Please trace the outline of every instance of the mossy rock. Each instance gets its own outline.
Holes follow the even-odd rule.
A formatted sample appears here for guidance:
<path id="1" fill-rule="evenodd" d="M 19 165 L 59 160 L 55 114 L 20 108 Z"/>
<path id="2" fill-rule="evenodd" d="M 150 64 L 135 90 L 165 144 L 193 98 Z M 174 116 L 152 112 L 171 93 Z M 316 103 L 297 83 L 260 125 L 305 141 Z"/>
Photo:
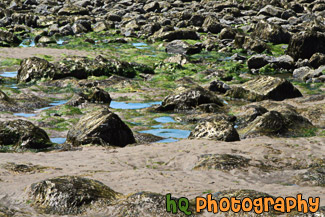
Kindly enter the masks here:
<path id="1" fill-rule="evenodd" d="M 205 89 L 199 86 L 193 88 L 189 88 L 182 86 L 184 87 L 179 87 L 174 93 L 166 97 L 162 103 L 162 105 L 157 109 L 160 111 L 188 111 L 193 110 L 200 105 L 204 104 L 213 103 L 220 106 L 224 106 L 221 100 L 212 92 Z"/>
<path id="2" fill-rule="evenodd" d="M 178 211 L 177 214 L 168 213 L 166 210 L 166 196 L 160 194 L 149 192 L 140 192 L 133 194 L 129 195 L 126 199 L 122 200 L 116 205 L 112 207 L 111 212 L 109 216 L 124 217 L 132 217 L 136 216 L 151 217 L 183 217 L 188 216 Z M 194 205 L 190 205 L 189 210 L 192 214 L 191 216 L 195 216 L 194 211 Z M 177 202 L 178 198 L 171 198 Z"/>
<path id="3" fill-rule="evenodd" d="M 303 136 L 306 132 L 304 131 L 315 129 L 313 125 L 309 120 L 304 117 L 300 115 L 294 110 L 291 109 L 278 107 L 274 109 L 256 117 L 253 121 L 249 123 L 245 123 L 246 127 L 238 131 L 243 134 L 242 138 L 261 136 L 261 135 L 270 136 L 291 136 L 289 137 L 298 136 Z"/>
<path id="4" fill-rule="evenodd" d="M 236 86 L 232 88 L 226 92 L 226 96 L 234 98 L 241 98 L 245 99 L 249 101 L 260 101 L 269 99 L 271 100 L 280 101 L 291 98 L 301 97 L 302 95 L 300 91 L 296 88 L 290 82 L 285 79 L 280 78 L 276 77 L 266 76 L 260 76 L 245 83 L 241 86 Z"/>
<path id="5" fill-rule="evenodd" d="M 0 45 L 1 47 L 5 47 L 18 46 L 22 41 L 14 34 L 8 31 L 7 31 L 0 29 Z"/>
<path id="6" fill-rule="evenodd" d="M 43 78 L 52 79 L 56 73 L 56 69 L 54 65 L 48 62 L 47 60 L 36 57 L 30 57 L 32 58 L 27 58 L 22 61 L 18 70 L 17 81 L 19 83 L 24 83 L 39 80 Z"/>
<path id="7" fill-rule="evenodd" d="M 100 182 L 95 180 L 73 176 L 64 176 L 45 180 L 37 183 L 32 184 L 28 192 L 33 205 L 39 213 L 64 215 L 77 214 L 85 212 L 87 208 L 91 208 L 93 206 L 101 204 L 106 206 L 112 204 L 121 194 L 116 192 L 107 186 Z"/>
<path id="8" fill-rule="evenodd" d="M 11 172 L 16 174 L 31 173 L 37 173 L 42 172 L 46 169 L 49 169 L 46 167 L 42 167 L 37 165 L 27 164 L 18 164 L 11 162 L 12 163 L 7 163 L 3 165 L 2 164 L 2 168 L 7 170 Z"/>
<path id="9" fill-rule="evenodd" d="M 76 146 L 84 145 L 89 144 L 94 144 L 106 146 L 113 146 L 124 147 L 129 144 L 132 144 L 136 142 L 132 132 L 130 128 L 115 114 L 106 109 L 100 109 L 86 115 L 82 117 L 79 121 L 73 128 L 69 130 L 67 137 L 67 143 Z"/>
<path id="10" fill-rule="evenodd" d="M 151 134 L 143 133 L 137 133 L 135 134 L 135 138 L 137 142 L 137 143 L 142 144 L 149 143 L 153 143 L 159 141 L 166 139 L 165 138 L 157 136 Z"/>
<path id="11" fill-rule="evenodd" d="M 209 170 L 211 169 L 229 171 L 235 169 L 241 169 L 249 166 L 250 159 L 243 157 L 244 156 L 225 154 L 205 154 L 200 156 L 199 155 L 199 159 L 194 168 L 194 170 Z"/>
<path id="12" fill-rule="evenodd" d="M 12 121 L 6 121 L 0 122 L 0 146 L 14 146 L 19 148 L 28 149 L 45 149 L 50 147 L 53 145 L 48 136 L 46 132 L 42 129 L 36 126 L 30 122 L 23 120 L 16 120 Z"/>
<path id="13" fill-rule="evenodd" d="M 322 167 L 319 167 L 308 169 L 308 171 L 302 174 L 299 174 L 296 178 L 296 179 L 299 184 L 306 184 L 310 185 L 315 186 L 325 187 L 325 168 L 324 166 L 320 166 Z"/>
<path id="14" fill-rule="evenodd" d="M 211 139 L 219 141 L 225 141 L 227 142 L 238 141 L 240 140 L 239 135 L 237 131 L 234 127 L 232 123 L 228 122 L 229 121 L 214 119 L 216 120 L 208 120 L 198 124 L 195 128 L 191 133 L 189 138 L 202 138 Z"/>

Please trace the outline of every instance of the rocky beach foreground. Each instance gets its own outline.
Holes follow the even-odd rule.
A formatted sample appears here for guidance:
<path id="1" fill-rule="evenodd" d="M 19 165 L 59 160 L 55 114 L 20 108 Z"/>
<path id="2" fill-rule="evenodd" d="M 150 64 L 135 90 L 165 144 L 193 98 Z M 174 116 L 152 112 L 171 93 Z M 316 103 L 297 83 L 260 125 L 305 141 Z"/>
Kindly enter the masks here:
<path id="1" fill-rule="evenodd" d="M 215 214 L 205 211 L 199 214 L 195 210 L 195 198 L 210 195 L 218 202 L 222 198 L 264 198 L 295 197 L 301 193 L 305 199 L 320 197 L 319 207 L 316 213 L 303 213 L 296 209 L 286 214 L 273 209 L 261 216 L 325 216 L 325 206 L 325 1 L 300 0 L 294 1 L 228 1 L 206 0 L 197 1 L 83 0 L 54 1 L 40 0 L 0 1 L 0 217 L 43 216 L 187 216 L 181 212 L 173 214 L 166 211 L 166 195 L 171 194 L 175 202 L 186 196 L 190 201 L 189 210 L 192 216 L 260 216 L 253 212 L 232 212 Z"/>

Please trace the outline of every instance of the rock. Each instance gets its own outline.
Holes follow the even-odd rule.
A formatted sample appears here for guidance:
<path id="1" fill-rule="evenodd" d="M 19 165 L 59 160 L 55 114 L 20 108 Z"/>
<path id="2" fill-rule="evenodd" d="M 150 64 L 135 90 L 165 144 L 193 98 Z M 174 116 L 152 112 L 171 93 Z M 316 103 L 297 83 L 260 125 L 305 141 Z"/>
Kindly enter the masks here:
<path id="1" fill-rule="evenodd" d="M 210 83 L 209 90 L 214 92 L 225 93 L 229 90 L 231 89 L 228 85 L 221 81 L 215 80 L 217 81 L 213 81 Z"/>
<path id="2" fill-rule="evenodd" d="M 309 60 L 309 62 L 308 62 L 311 67 L 316 68 L 321 67 L 319 66 L 325 65 L 325 54 L 321 53 L 317 53 L 313 54 Z"/>
<path id="3" fill-rule="evenodd" d="M 217 18 L 210 16 L 208 16 L 204 21 L 203 25 L 202 26 L 205 32 L 210 32 L 214 34 L 217 34 L 221 32 L 221 30 L 225 27 L 221 24 L 220 24 L 218 20 L 217 19 Z"/>
<path id="4" fill-rule="evenodd" d="M 262 14 L 267 16 L 276 17 L 281 17 L 281 14 L 285 11 L 282 8 L 276 7 L 272 5 L 267 5 L 258 12 L 258 15 Z"/>
<path id="5" fill-rule="evenodd" d="M 32 58 L 27 58 L 22 61 L 18 70 L 17 81 L 19 83 L 24 83 L 39 80 L 43 78 L 52 79 L 56 73 L 56 69 L 54 65 L 48 62 L 47 60 L 36 57 L 30 57 Z"/>
<path id="6" fill-rule="evenodd" d="M 134 135 L 136 140 L 138 144 L 142 144 L 151 143 L 157 142 L 165 139 L 165 138 L 157 136 L 151 134 L 143 133 L 137 133 Z"/>
<path id="7" fill-rule="evenodd" d="M 10 99 L 4 92 L 0 90 L 0 100 L 7 101 L 7 103 Z"/>
<path id="8" fill-rule="evenodd" d="M 132 144 L 136 142 L 132 132 L 130 128 L 115 114 L 106 109 L 100 109 L 93 112 L 89 113 L 81 118 L 77 124 L 69 130 L 67 137 L 67 143 L 76 146 L 84 145 L 89 144 L 96 144 L 106 146 L 113 146 L 124 147 L 129 144 Z"/>
<path id="9" fill-rule="evenodd" d="M 209 170 L 211 169 L 229 171 L 235 169 L 240 169 L 245 168 L 249 166 L 250 159 L 243 157 L 244 156 L 225 154 L 205 154 L 200 156 L 198 161 L 193 169 L 198 170 Z"/>
<path id="10" fill-rule="evenodd" d="M 66 58 L 62 61 L 55 64 L 58 70 L 53 79 L 59 79 L 67 77 L 74 77 L 80 79 L 85 79 L 90 76 L 109 76 L 113 74 L 129 77 L 134 77 L 136 74 L 136 69 L 138 66 L 133 67 L 130 63 L 124 62 L 112 59 L 107 59 L 101 56 L 97 56 L 94 60 L 87 57 L 72 57 Z"/>
<path id="11" fill-rule="evenodd" d="M 176 55 L 170 57 L 164 60 L 165 63 L 175 63 L 182 66 L 188 63 L 189 63 L 189 62 L 188 58 L 184 55 L 180 54 L 176 54 Z"/>
<path id="12" fill-rule="evenodd" d="M 41 213 L 61 215 L 74 215 L 83 213 L 91 204 L 93 206 L 97 203 L 101 203 L 106 206 L 111 204 L 121 195 L 99 181 L 73 176 L 64 176 L 62 177 L 53 178 L 32 184 L 29 190 L 29 195 L 33 206 Z"/>
<path id="13" fill-rule="evenodd" d="M 310 59 L 314 53 L 325 53 L 325 33 L 318 32 L 314 31 L 307 31 L 305 32 L 301 32 L 294 34 L 289 43 L 287 54 L 291 56 L 296 60 L 300 59 L 298 58 L 305 59 Z"/>
<path id="14" fill-rule="evenodd" d="M 274 111 L 270 111 L 272 112 L 268 112 L 261 116 L 256 118 L 247 128 L 245 135 L 243 137 L 245 138 L 265 135 L 266 136 L 274 136 L 280 134 L 282 134 L 285 130 L 285 120 L 281 113 Z"/>
<path id="15" fill-rule="evenodd" d="M 76 15 L 88 15 L 89 13 L 88 9 L 85 7 L 81 7 L 73 5 L 68 6 L 64 7 L 58 11 L 58 15 L 63 15 L 67 16 Z"/>
<path id="16" fill-rule="evenodd" d="M 306 172 L 302 174 L 298 175 L 298 177 L 297 178 L 299 183 L 303 183 L 305 186 L 307 182 L 310 185 L 316 186 L 325 187 L 325 168 L 323 167 L 315 167 L 317 168 L 312 168 L 310 169 Z"/>
<path id="17" fill-rule="evenodd" d="M 294 109 L 283 106 L 283 107 L 279 106 L 274 108 L 274 110 L 266 112 L 262 115 L 257 117 L 253 122 L 249 123 L 247 127 L 242 130 L 244 134 L 244 138 L 250 137 L 254 137 L 263 135 L 268 136 L 298 136 L 304 133 L 304 130 L 314 128 L 310 121 L 297 113 Z"/>
<path id="18" fill-rule="evenodd" d="M 177 54 L 190 55 L 198 53 L 202 52 L 201 51 L 201 47 L 193 45 L 191 45 L 188 43 L 184 41 L 180 40 L 174 40 L 166 45 L 166 52 L 170 54 Z"/>
<path id="19" fill-rule="evenodd" d="M 269 63 L 271 57 L 268 56 L 264 54 L 260 55 L 259 53 L 259 55 L 255 55 L 251 57 L 247 60 L 247 64 L 250 69 L 258 69 L 263 67 Z"/>
<path id="20" fill-rule="evenodd" d="M 172 94 L 166 97 L 162 103 L 162 104 L 158 109 L 158 111 L 181 111 L 192 110 L 194 109 L 201 104 L 214 103 L 220 106 L 223 106 L 223 104 L 219 98 L 211 92 L 199 86 L 193 88 L 180 87 Z"/>
<path id="21" fill-rule="evenodd" d="M 0 166 L 4 169 L 12 173 L 17 174 L 37 173 L 44 172 L 44 170 L 48 169 L 48 167 L 44 167 L 36 165 L 30 164 L 18 164 L 10 162 Z"/>
<path id="22" fill-rule="evenodd" d="M 283 55 L 278 57 L 272 58 L 269 59 L 269 62 L 272 68 L 277 69 L 291 70 L 293 69 L 295 65 L 294 60 L 291 56 L 287 55 Z"/>
<path id="23" fill-rule="evenodd" d="M 222 39 L 235 39 L 236 33 L 237 35 L 236 31 L 229 27 L 223 29 L 222 30 L 219 35 L 219 38 Z"/>
<path id="24" fill-rule="evenodd" d="M 0 30 L 0 46 L 3 47 L 18 46 L 22 41 L 14 34 L 10 32 L 4 30 Z"/>
<path id="25" fill-rule="evenodd" d="M 251 101 L 260 101 L 268 99 L 279 101 L 286 99 L 292 98 L 301 97 L 302 95 L 298 89 L 293 86 L 290 82 L 285 79 L 280 78 L 276 77 L 266 76 L 260 76 L 245 83 L 241 86 L 232 87 L 232 89 L 227 91 L 226 96 L 234 98 L 242 98 Z"/>
<path id="26" fill-rule="evenodd" d="M 150 3 L 149 3 L 145 5 L 144 5 L 143 9 L 148 12 L 154 12 L 159 10 L 160 8 L 160 4 L 157 2 L 152 2 Z"/>
<path id="27" fill-rule="evenodd" d="M 202 26 L 205 20 L 205 17 L 200 14 L 194 14 L 190 19 L 188 22 L 188 24 L 193 26 L 200 27 Z"/>
<path id="28" fill-rule="evenodd" d="M 111 208 L 108 216 L 123 216 L 127 217 L 142 216 L 147 217 L 151 216 L 178 217 L 183 217 L 188 216 L 180 212 L 174 214 L 166 212 L 166 197 L 165 195 L 149 192 L 141 192 L 129 195 L 126 199 L 122 200 Z M 194 206 L 190 205 L 188 210 L 193 214 L 189 216 L 195 216 Z M 178 199 L 172 197 L 172 199 L 177 202 Z"/>
<path id="29" fill-rule="evenodd" d="M 16 120 L 12 121 L 0 121 L 0 145 L 7 146 L 11 145 L 19 148 L 28 149 L 44 149 L 48 148 L 52 146 L 52 144 L 46 132 L 40 128 L 28 121 L 22 120 Z"/>
<path id="30" fill-rule="evenodd" d="M 249 106 L 244 106 L 241 110 L 241 111 L 237 116 L 236 114 L 237 119 L 236 124 L 237 122 L 238 128 L 242 128 L 246 127 L 249 123 L 253 122 L 256 118 L 268 112 L 269 111 L 265 108 L 261 106 L 257 105 L 247 105 Z"/>
<path id="31" fill-rule="evenodd" d="M 261 20 L 257 25 L 254 31 L 252 32 L 251 37 L 256 38 L 263 40 L 265 40 L 271 42 L 275 44 L 283 44 L 289 43 L 290 37 L 291 37 L 290 33 L 289 33 L 280 26 L 278 25 L 272 24 L 266 23 L 268 22 Z"/>
<path id="32" fill-rule="evenodd" d="M 293 75 L 294 78 L 301 81 L 305 81 L 306 80 L 306 76 L 312 69 L 306 66 L 305 67 L 301 67 L 297 69 L 294 70 Z"/>
<path id="33" fill-rule="evenodd" d="M 46 36 L 42 36 L 38 41 L 39 43 L 48 44 L 55 43 L 56 45 L 56 41 L 55 40 L 51 38 Z"/>
<path id="34" fill-rule="evenodd" d="M 223 120 L 209 120 L 211 121 L 206 121 L 202 123 L 199 123 L 191 133 L 189 138 L 202 138 L 211 139 L 219 141 L 227 141 L 225 142 L 239 141 L 239 135 L 235 128 L 234 128 L 233 124 Z"/>
<path id="35" fill-rule="evenodd" d="M 163 29 L 160 30 L 154 33 L 155 34 L 148 39 L 150 39 L 154 41 L 163 40 L 165 40 L 169 42 L 175 40 L 184 40 L 188 39 L 195 40 L 199 40 L 199 36 L 198 35 L 195 31 L 186 29 L 181 29 L 173 31 L 168 31 L 166 32 L 162 31 Z"/>
<path id="36" fill-rule="evenodd" d="M 88 88 L 83 90 L 79 95 L 80 96 L 87 101 L 93 103 L 97 103 L 106 104 L 109 106 L 112 100 L 108 92 L 104 91 L 104 90 L 97 87 L 92 87 L 94 88 Z"/>

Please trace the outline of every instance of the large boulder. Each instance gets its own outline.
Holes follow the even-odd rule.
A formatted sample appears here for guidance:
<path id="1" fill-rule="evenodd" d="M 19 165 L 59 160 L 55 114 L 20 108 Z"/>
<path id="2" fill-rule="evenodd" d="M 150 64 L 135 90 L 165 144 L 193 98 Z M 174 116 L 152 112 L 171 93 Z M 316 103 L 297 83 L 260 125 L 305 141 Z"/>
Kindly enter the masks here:
<path id="1" fill-rule="evenodd" d="M 67 137 L 67 143 L 68 143 L 74 146 L 78 146 L 88 144 L 96 144 L 106 146 L 113 146 L 124 147 L 129 144 L 132 144 L 136 142 L 132 132 L 130 128 L 115 114 L 106 109 L 100 109 L 86 115 L 82 117 L 79 121 L 73 128 L 69 130 Z"/>
<path id="2" fill-rule="evenodd" d="M 245 99 L 249 101 L 260 101 L 268 99 L 279 101 L 290 98 L 294 98 L 302 96 L 301 92 L 296 88 L 290 82 L 285 79 L 276 77 L 266 76 L 260 76 L 245 83 L 241 86 L 235 86 L 226 92 L 226 95 L 233 98 L 241 98 Z"/>
<path id="3" fill-rule="evenodd" d="M 308 31 L 304 32 L 301 32 L 294 34 L 289 43 L 287 54 L 291 56 L 296 60 L 300 59 L 298 58 L 305 59 L 309 59 L 314 54 L 318 52 L 321 53 L 325 53 L 325 33 L 318 32 L 314 31 Z"/>
<path id="4" fill-rule="evenodd" d="M 21 40 L 14 34 L 10 32 L 4 30 L 0 30 L 0 46 L 3 47 L 18 46 L 21 42 Z"/>
<path id="5" fill-rule="evenodd" d="M 162 105 L 157 109 L 160 111 L 181 111 L 192 110 L 199 106 L 199 105 L 213 103 L 219 106 L 223 106 L 223 104 L 221 100 L 212 92 L 205 89 L 199 86 L 192 88 L 187 88 L 182 86 L 182 87 L 177 88 L 175 92 L 172 94 L 166 97 L 162 103 Z"/>
<path id="6" fill-rule="evenodd" d="M 291 35 L 279 25 L 272 24 L 266 23 L 268 22 L 261 20 L 257 25 L 255 29 L 252 33 L 251 36 L 254 38 L 256 38 L 268 41 L 276 44 L 287 43 L 289 42 Z"/>
<path id="7" fill-rule="evenodd" d="M 20 67 L 18 70 L 17 81 L 19 83 L 29 82 L 39 80 L 43 78 L 47 78 L 52 79 L 56 73 L 56 69 L 54 65 L 48 62 L 47 60 L 36 57 L 31 57 L 25 59 L 21 62 Z"/>
<path id="8" fill-rule="evenodd" d="M 15 120 L 13 121 L 4 121 L 0 122 L 0 146 L 14 146 L 18 148 L 27 149 L 44 149 L 48 148 L 52 146 L 52 144 L 46 132 L 42 129 L 36 126 L 32 123 L 28 121 L 22 120 Z"/>
<path id="9" fill-rule="evenodd" d="M 240 140 L 238 132 L 237 132 L 232 123 L 228 123 L 230 122 L 223 120 L 219 120 L 215 119 L 217 120 L 209 120 L 198 124 L 195 128 L 190 134 L 190 138 L 203 138 L 229 142 L 235 141 L 239 141 Z"/>
<path id="10" fill-rule="evenodd" d="M 29 190 L 29 195 L 33 206 L 41 213 L 63 215 L 79 214 L 84 212 L 90 205 L 94 206 L 96 203 L 100 204 L 110 205 L 121 195 L 107 186 L 100 182 L 95 180 L 73 176 L 65 176 L 63 177 L 52 178 L 36 183 L 32 184 Z"/>
<path id="11" fill-rule="evenodd" d="M 198 53 L 202 52 L 201 51 L 201 47 L 193 45 L 191 45 L 188 43 L 184 41 L 180 40 L 174 40 L 166 45 L 166 52 L 170 54 L 177 54 L 190 55 Z"/>

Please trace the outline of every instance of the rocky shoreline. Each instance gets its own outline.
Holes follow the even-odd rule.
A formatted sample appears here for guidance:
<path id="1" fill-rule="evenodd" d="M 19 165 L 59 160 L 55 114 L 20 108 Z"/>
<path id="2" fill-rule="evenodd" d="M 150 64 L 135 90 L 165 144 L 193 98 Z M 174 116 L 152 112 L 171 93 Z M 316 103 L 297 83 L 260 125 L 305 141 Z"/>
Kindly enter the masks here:
<path id="1" fill-rule="evenodd" d="M 255 197 L 266 195 L 273 197 L 295 196 L 300 193 L 305 197 L 321 197 L 320 210 L 315 214 L 305 214 L 295 211 L 284 215 L 276 212 L 265 213 L 264 216 L 321 216 L 325 214 L 325 157 L 325 23 L 324 16 L 325 2 L 301 0 L 293 1 L 228 1 L 206 0 L 197 1 L 87 0 L 48 1 L 44 0 L 3 0 L 0 6 L 0 216 L 183 216 L 182 212 L 175 215 L 166 212 L 165 195 L 170 193 L 176 198 L 187 197 L 191 199 L 211 193 L 217 199 L 231 195 Z M 253 213 L 229 213 L 229 216 L 257 216 Z M 192 215 L 199 215 L 191 204 Z M 203 216 L 216 216 L 204 211 Z"/>

